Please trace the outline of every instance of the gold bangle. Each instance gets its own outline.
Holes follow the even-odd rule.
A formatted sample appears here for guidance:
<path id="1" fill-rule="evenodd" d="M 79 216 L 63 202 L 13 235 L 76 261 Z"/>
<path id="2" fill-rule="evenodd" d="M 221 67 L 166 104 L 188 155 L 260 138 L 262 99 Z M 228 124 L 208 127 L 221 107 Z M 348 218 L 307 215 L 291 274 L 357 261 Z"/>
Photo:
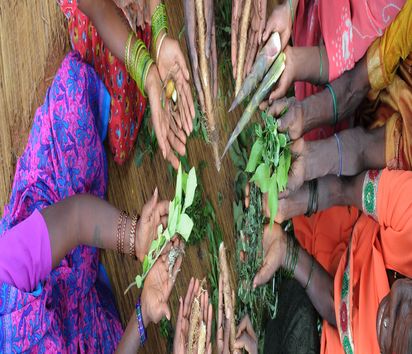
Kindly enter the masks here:
<path id="1" fill-rule="evenodd" d="M 132 218 L 130 231 L 129 242 L 129 256 L 132 257 L 136 255 L 135 249 L 136 233 L 136 229 L 138 220 L 138 216 L 136 215 L 135 214 Z"/>
<path id="2" fill-rule="evenodd" d="M 124 250 L 124 243 L 126 231 L 127 222 L 129 218 L 128 217 L 126 213 L 125 213 L 123 221 L 122 229 L 121 246 L 121 252 L 122 254 L 125 253 Z"/>
<path id="3" fill-rule="evenodd" d="M 125 53 L 125 58 L 124 63 L 125 61 L 126 70 L 129 71 L 129 65 L 130 65 L 129 61 L 130 55 L 130 51 L 131 41 L 134 33 L 132 32 L 134 31 L 130 31 L 128 37 L 127 42 L 126 40 Z"/>
<path id="4" fill-rule="evenodd" d="M 116 233 L 117 243 L 117 251 L 120 255 L 122 253 L 121 250 L 121 234 L 122 230 L 123 220 L 126 215 L 127 214 L 123 211 L 121 211 L 118 219 L 117 234 Z"/>

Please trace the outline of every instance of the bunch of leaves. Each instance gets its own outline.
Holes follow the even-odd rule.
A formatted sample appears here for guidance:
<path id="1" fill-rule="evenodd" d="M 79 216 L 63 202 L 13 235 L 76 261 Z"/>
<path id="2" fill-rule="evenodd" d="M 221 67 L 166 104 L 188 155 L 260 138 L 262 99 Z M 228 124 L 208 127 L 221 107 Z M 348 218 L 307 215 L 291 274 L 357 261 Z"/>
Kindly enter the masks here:
<path id="1" fill-rule="evenodd" d="M 236 245 L 237 263 L 238 284 L 237 299 L 237 315 L 239 320 L 248 313 L 258 338 L 259 352 L 263 351 L 265 323 L 268 317 L 273 319 L 276 315 L 277 309 L 277 280 L 275 276 L 270 283 L 253 289 L 253 278 L 261 267 L 263 260 L 263 247 L 262 242 L 264 222 L 264 217 L 262 211 L 261 191 L 254 185 L 250 186 L 250 202 L 248 210 L 243 208 L 240 201 L 240 208 L 237 208 L 235 218 L 241 221 L 236 225 L 237 237 Z"/>
<path id="2" fill-rule="evenodd" d="M 137 167 L 140 167 L 146 154 L 153 160 L 154 156 L 157 151 L 158 145 L 157 139 L 153 128 L 149 124 L 151 112 L 149 104 L 147 105 L 142 121 L 139 131 L 139 137 L 137 141 L 134 160 Z"/>
<path id="3" fill-rule="evenodd" d="M 149 249 L 148 254 L 144 257 L 142 274 L 136 276 L 135 281 L 130 284 L 126 290 L 125 293 L 134 285 L 141 288 L 146 277 L 152 267 L 163 252 L 165 247 L 175 234 L 179 234 L 187 243 L 191 234 L 193 227 L 193 222 L 191 218 L 186 212 L 193 202 L 197 183 L 196 171 L 194 167 L 187 173 L 182 171 L 182 167 L 180 163 L 178 170 L 175 195 L 174 199 L 169 204 L 168 224 L 165 230 L 162 224 L 158 225 L 157 238 L 153 240 Z"/>
<path id="4" fill-rule="evenodd" d="M 160 322 L 160 332 L 162 336 L 166 339 L 167 343 L 167 353 L 172 353 L 173 349 L 174 333 L 174 329 L 170 320 L 168 320 L 164 316 Z"/>
<path id="5" fill-rule="evenodd" d="M 288 174 L 291 163 L 290 140 L 288 134 L 278 133 L 278 121 L 264 111 L 261 116 L 264 122 L 264 128 L 259 125 L 255 125 L 256 140 L 252 147 L 248 163 L 245 171 L 249 173 L 254 173 L 250 181 L 256 184 L 262 193 L 268 193 L 268 205 L 270 213 L 270 224 L 272 225 L 278 209 L 278 193 L 285 190 L 288 182 Z"/>

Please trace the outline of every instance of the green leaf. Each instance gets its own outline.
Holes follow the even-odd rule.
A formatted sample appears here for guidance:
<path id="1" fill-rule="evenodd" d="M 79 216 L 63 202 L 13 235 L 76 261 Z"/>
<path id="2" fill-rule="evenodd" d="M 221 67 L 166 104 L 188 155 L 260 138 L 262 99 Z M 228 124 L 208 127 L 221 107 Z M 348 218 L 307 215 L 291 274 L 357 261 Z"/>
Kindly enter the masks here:
<path id="1" fill-rule="evenodd" d="M 141 288 L 143 283 L 143 279 L 142 276 L 138 275 L 137 275 L 135 279 L 136 285 L 139 288 Z"/>
<path id="2" fill-rule="evenodd" d="M 147 274 L 149 270 L 149 262 L 148 257 L 149 256 L 145 255 L 142 268 L 142 272 L 143 274 Z"/>
<path id="3" fill-rule="evenodd" d="M 175 200 L 179 203 L 181 203 L 182 197 L 182 167 L 180 163 L 179 165 L 176 185 Z M 169 216 L 170 218 L 170 213 Z"/>
<path id="4" fill-rule="evenodd" d="M 175 206 L 173 215 L 170 217 L 169 215 L 168 224 L 168 231 L 170 235 L 174 235 L 176 232 L 177 225 L 181 212 L 181 206 L 180 204 L 176 206 Z"/>
<path id="5" fill-rule="evenodd" d="M 285 157 L 285 153 L 284 153 L 280 156 L 278 168 L 276 169 L 277 179 L 278 190 L 281 192 L 286 188 L 288 180 L 287 165 L 286 167 L 287 162 Z"/>
<path id="6" fill-rule="evenodd" d="M 159 241 L 159 240 L 162 236 L 162 234 L 158 234 L 158 238 L 152 241 L 148 254 L 150 255 L 152 252 L 158 249 Z"/>
<path id="7" fill-rule="evenodd" d="M 184 239 L 187 242 L 190 236 L 193 226 L 193 222 L 190 217 L 186 214 L 182 214 L 180 217 L 179 223 L 177 227 L 177 233 L 181 235 Z"/>
<path id="8" fill-rule="evenodd" d="M 270 225 L 272 226 L 274 222 L 274 219 L 277 213 L 278 205 L 278 194 L 276 177 L 276 173 L 273 173 L 273 174 L 270 180 L 270 187 L 268 193 L 268 203 L 270 214 Z"/>
<path id="9" fill-rule="evenodd" d="M 285 147 L 287 143 L 287 139 L 285 134 L 280 133 L 279 135 L 278 133 L 278 141 L 281 148 L 284 148 Z"/>
<path id="10" fill-rule="evenodd" d="M 261 163 L 256 170 L 255 174 L 253 176 L 250 181 L 251 182 L 255 182 L 258 187 L 259 187 L 262 193 L 267 193 L 270 187 L 270 167 L 264 163 Z"/>
<path id="11" fill-rule="evenodd" d="M 196 174 L 194 166 L 190 171 L 187 180 L 187 185 L 184 206 L 182 212 L 184 213 L 188 207 L 192 205 L 194 198 L 195 192 L 197 185 L 197 179 Z"/>
<path id="12" fill-rule="evenodd" d="M 256 141 L 253 145 L 250 155 L 249 160 L 246 167 L 246 172 L 254 172 L 257 166 L 261 159 L 263 152 L 264 144 L 263 139 L 260 138 L 256 140 Z"/>

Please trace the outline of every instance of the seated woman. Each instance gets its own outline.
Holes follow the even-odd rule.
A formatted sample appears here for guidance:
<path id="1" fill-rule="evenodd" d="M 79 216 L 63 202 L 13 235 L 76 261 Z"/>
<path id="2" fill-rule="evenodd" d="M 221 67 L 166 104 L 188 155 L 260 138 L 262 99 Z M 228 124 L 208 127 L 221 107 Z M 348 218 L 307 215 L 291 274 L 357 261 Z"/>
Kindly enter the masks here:
<path id="1" fill-rule="evenodd" d="M 340 191 L 341 205 L 354 206 L 343 208 L 332 208 L 328 213 L 320 212 L 311 218 L 302 218 L 299 224 L 294 224 L 294 232 L 298 242 L 288 235 L 276 223 L 271 230 L 268 225 L 264 233 L 263 245 L 265 254 L 263 266 L 254 279 L 254 286 L 258 286 L 268 281 L 281 266 L 300 283 L 323 319 L 321 346 L 321 353 L 366 353 L 406 353 L 412 350 L 412 340 L 410 335 L 412 329 L 411 310 L 412 283 L 410 279 L 399 279 L 412 277 L 412 259 L 410 250 L 412 249 L 412 206 L 409 192 L 412 187 L 412 171 L 390 171 L 386 169 L 382 171 L 373 170 L 361 174 L 343 183 Z M 324 199 L 319 193 L 319 200 Z"/>
<path id="2" fill-rule="evenodd" d="M 26 149 L 18 161 L 9 205 L 5 206 L 3 218 L 0 223 L 0 352 L 4 353 L 29 351 L 42 352 L 114 352 L 122 336 L 122 329 L 108 286 L 99 278 L 99 251 L 95 247 L 117 250 L 142 259 L 155 235 L 158 224 L 167 220 L 168 201 L 158 201 L 157 192 L 143 208 L 141 219 L 130 218 L 103 200 L 107 190 L 107 165 L 102 140 L 96 127 L 109 115 L 110 103 L 109 94 L 93 69 L 82 62 L 78 54 L 68 53 L 47 92 L 44 104 L 37 109 Z M 167 301 L 174 282 L 168 273 L 168 263 L 161 258 L 147 278 L 140 302 L 144 326 L 159 321 L 163 315 L 170 316 Z M 122 339 L 122 347 L 137 348 L 140 342 L 135 315 L 129 324 L 136 330 Z"/>
<path id="3" fill-rule="evenodd" d="M 189 72 L 182 52 L 177 41 L 168 36 L 168 24 L 165 6 L 158 0 L 139 1 L 133 7 L 130 1 L 116 0 L 122 6 L 130 22 L 136 19 L 132 28 L 122 12 L 116 5 L 114 0 L 58 0 L 61 8 L 68 20 L 72 48 L 80 53 L 83 60 L 92 65 L 106 86 L 111 96 L 111 111 L 108 132 L 109 145 L 117 163 L 123 164 L 132 153 L 146 106 L 146 94 L 150 103 L 152 123 L 163 157 L 171 162 L 177 170 L 178 160 L 173 151 L 185 156 L 186 136 L 189 136 L 193 128 L 193 121 L 195 114 L 194 105 L 189 83 Z M 171 116 L 168 105 L 164 108 L 161 101 L 163 87 L 168 79 L 174 80 L 177 96 L 178 114 Z M 151 47 L 155 66 L 147 49 Z M 133 15 L 132 10 L 142 12 Z M 146 21 L 151 19 L 151 25 Z"/>

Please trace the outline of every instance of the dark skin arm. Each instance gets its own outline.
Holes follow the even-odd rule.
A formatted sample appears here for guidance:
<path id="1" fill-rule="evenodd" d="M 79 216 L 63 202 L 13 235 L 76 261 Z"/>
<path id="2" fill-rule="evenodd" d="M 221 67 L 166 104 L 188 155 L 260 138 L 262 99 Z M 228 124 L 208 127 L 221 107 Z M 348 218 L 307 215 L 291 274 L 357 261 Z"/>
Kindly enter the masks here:
<path id="1" fill-rule="evenodd" d="M 284 98 L 274 102 L 268 111 L 273 115 L 278 116 L 286 107 L 290 107 L 284 116 L 279 121 L 278 129 L 283 132 L 288 131 L 292 140 L 298 139 L 305 133 L 315 128 L 333 123 L 333 104 L 332 97 L 328 89 L 323 90 L 323 91 L 308 97 L 302 101 L 298 102 L 291 98 Z M 351 117 L 366 95 L 370 88 L 368 76 L 366 57 L 363 57 L 352 70 L 346 72 L 331 84 L 336 96 L 339 121 Z"/>
<path id="2" fill-rule="evenodd" d="M 287 190 L 279 196 L 282 198 L 299 189 L 304 182 L 331 174 L 337 175 L 341 172 L 341 176 L 352 176 L 368 169 L 380 169 L 386 167 L 385 152 L 385 127 L 375 129 L 367 130 L 360 127 L 345 130 L 338 133 L 338 138 L 341 148 L 341 157 L 342 169 L 340 170 L 340 158 L 338 142 L 334 135 L 327 139 L 314 141 L 304 141 L 302 137 L 292 144 L 291 149 L 294 159 L 289 175 Z"/>

